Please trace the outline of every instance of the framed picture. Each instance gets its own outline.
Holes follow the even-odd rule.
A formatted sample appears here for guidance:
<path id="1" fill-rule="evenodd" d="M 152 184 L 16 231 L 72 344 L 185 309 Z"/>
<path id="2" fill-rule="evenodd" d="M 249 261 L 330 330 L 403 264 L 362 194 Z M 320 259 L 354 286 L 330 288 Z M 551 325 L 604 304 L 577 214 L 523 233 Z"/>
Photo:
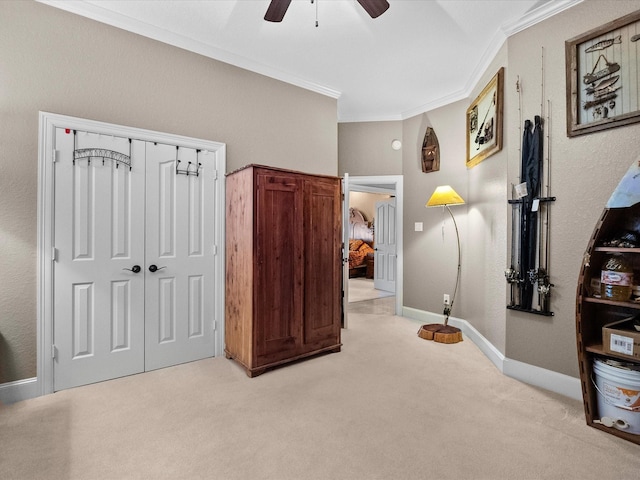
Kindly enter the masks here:
<path id="1" fill-rule="evenodd" d="M 570 137 L 634 123 L 640 121 L 640 73 L 638 69 L 638 56 L 640 52 L 640 10 L 592 30 L 565 42 L 566 70 L 567 134 Z"/>
<path id="2" fill-rule="evenodd" d="M 467 136 L 466 146 L 467 150 L 466 166 L 470 168 L 502 149 L 503 103 L 504 68 L 500 68 L 498 72 L 485 87 L 467 110 L 466 114 Z"/>

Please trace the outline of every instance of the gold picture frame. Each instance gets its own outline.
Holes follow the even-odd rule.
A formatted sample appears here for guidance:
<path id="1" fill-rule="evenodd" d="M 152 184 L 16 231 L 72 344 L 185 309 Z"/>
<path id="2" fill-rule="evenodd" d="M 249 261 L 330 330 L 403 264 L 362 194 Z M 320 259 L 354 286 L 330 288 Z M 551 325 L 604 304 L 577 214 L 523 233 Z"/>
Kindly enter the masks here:
<path id="1" fill-rule="evenodd" d="M 467 155 L 466 162 L 467 168 L 471 168 L 490 156 L 502 150 L 503 110 L 503 96 L 504 70 L 502 66 L 495 75 L 469 107 L 466 113 L 466 129 L 467 133 L 466 146 Z"/>
<path id="2" fill-rule="evenodd" d="M 566 77 L 567 137 L 595 132 L 640 121 L 640 78 L 637 72 L 639 67 L 637 58 L 640 52 L 640 11 L 636 11 L 571 39 L 565 42 Z"/>

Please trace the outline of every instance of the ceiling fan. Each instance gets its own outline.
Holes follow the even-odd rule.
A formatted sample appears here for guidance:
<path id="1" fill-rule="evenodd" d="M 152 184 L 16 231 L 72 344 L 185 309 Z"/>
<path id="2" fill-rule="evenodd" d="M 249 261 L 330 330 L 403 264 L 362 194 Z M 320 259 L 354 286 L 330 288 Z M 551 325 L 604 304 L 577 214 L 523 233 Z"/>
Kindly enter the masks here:
<path id="1" fill-rule="evenodd" d="M 264 20 L 271 22 L 281 22 L 292 0 L 271 0 L 270 4 L 265 15 Z M 372 18 L 376 18 L 386 11 L 389 8 L 389 4 L 387 0 L 357 0 L 358 2 Z"/>

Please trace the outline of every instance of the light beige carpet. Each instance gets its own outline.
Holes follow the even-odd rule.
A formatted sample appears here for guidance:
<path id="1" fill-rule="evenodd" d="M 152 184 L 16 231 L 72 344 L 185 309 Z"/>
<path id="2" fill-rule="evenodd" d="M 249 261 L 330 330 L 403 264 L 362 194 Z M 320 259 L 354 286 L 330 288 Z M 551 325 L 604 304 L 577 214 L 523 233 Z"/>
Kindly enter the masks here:
<path id="1" fill-rule="evenodd" d="M 0 479 L 461 479 L 637 479 L 640 471 L 640 447 L 585 426 L 581 403 L 520 383 L 501 374 L 469 340 L 451 346 L 422 340 L 416 334 L 419 324 L 390 314 L 389 299 L 371 301 L 372 310 L 360 301 L 350 315 L 350 329 L 343 332 L 344 350 L 280 368 L 250 380 L 234 362 L 221 357 L 69 390 L 0 408 Z"/>
<path id="2" fill-rule="evenodd" d="M 395 295 L 393 293 L 375 289 L 373 280 L 359 277 L 349 279 L 348 288 L 349 288 L 348 295 L 349 304 L 350 303 L 387 297 Z"/>

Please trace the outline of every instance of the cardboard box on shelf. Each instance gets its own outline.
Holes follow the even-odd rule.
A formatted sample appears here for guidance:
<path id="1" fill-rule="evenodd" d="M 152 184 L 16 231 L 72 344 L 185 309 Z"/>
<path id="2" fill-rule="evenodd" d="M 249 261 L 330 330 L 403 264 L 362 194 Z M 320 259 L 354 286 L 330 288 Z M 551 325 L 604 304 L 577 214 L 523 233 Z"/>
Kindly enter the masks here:
<path id="1" fill-rule="evenodd" d="M 613 354 L 636 360 L 640 360 L 640 333 L 634 325 L 638 325 L 637 320 L 637 316 L 633 316 L 611 323 L 604 325 L 602 329 L 603 347 L 604 353 Z"/>

